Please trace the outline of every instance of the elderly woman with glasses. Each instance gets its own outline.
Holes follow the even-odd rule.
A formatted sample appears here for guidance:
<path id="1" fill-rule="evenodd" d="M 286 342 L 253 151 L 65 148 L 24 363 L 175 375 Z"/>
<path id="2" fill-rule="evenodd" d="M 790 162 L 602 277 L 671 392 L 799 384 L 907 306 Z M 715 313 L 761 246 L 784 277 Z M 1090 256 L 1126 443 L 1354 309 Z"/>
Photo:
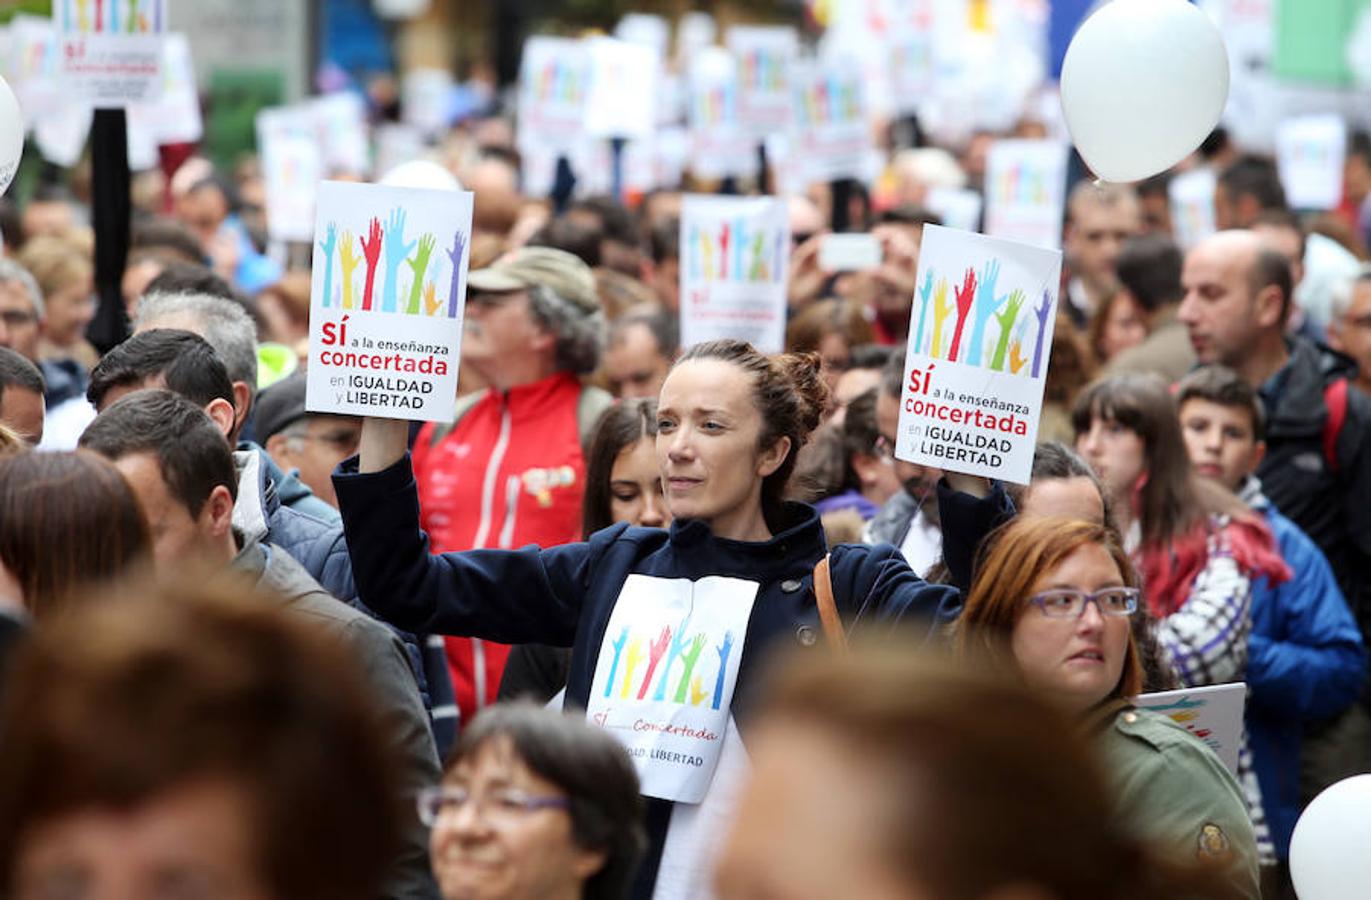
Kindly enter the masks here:
<path id="1" fill-rule="evenodd" d="M 441 785 L 419 793 L 419 817 L 432 828 L 430 843 L 432 863 L 444 900 L 622 900 L 627 894 L 646 842 L 637 775 L 623 746 L 609 734 L 580 720 L 533 705 L 519 703 L 489 707 L 463 730 L 447 766 Z"/>
<path id="2" fill-rule="evenodd" d="M 1177 863 L 1201 859 L 1219 867 L 1236 896 L 1259 897 L 1256 842 L 1238 783 L 1209 748 L 1164 716 L 1134 707 L 1132 699 L 1141 690 L 1142 666 L 1129 624 L 1140 603 L 1135 570 L 1113 533 L 1103 525 L 1073 519 L 1022 517 L 1006 527 L 986 553 L 955 627 L 955 645 L 960 655 L 982 659 L 1011 672 L 1075 716 L 1095 741 L 1114 783 L 1122 823 Z"/>

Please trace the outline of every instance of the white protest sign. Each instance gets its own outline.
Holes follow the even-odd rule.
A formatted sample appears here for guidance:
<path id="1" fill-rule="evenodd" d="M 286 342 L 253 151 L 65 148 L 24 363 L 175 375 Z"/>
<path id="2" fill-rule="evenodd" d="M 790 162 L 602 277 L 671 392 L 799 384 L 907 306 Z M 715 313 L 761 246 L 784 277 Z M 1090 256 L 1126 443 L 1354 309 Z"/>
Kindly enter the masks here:
<path id="1" fill-rule="evenodd" d="M 1168 716 L 1208 746 L 1233 774 L 1237 776 L 1240 744 L 1243 731 L 1243 719 L 1246 696 L 1246 684 L 1232 683 L 1145 694 L 1136 698 L 1135 702 L 1138 707 Z"/>
<path id="2" fill-rule="evenodd" d="M 51 19 L 19 14 L 14 17 L 9 26 L 10 52 L 7 64 L 7 78 L 20 103 L 28 129 L 35 131 L 44 116 L 69 109 L 71 105 L 61 103 L 61 88 L 57 80 L 58 60 L 56 27 Z"/>
<path id="3" fill-rule="evenodd" d="M 705 798 L 720 760 L 748 624 L 758 585 L 753 581 L 712 575 L 695 581 L 630 574 L 624 584 L 606 627 L 587 703 L 587 719 L 610 732 L 623 743 L 636 766 L 643 795 L 685 803 L 699 803 Z"/>
<path id="4" fill-rule="evenodd" d="M 657 96 L 657 76 L 661 58 L 649 47 L 610 38 L 592 38 L 587 41 L 590 65 L 590 73 L 584 115 L 584 128 L 590 136 L 610 138 L 645 138 L 650 136 L 655 122 L 655 108 Z"/>
<path id="5" fill-rule="evenodd" d="M 865 102 L 865 85 L 860 71 L 835 60 L 821 62 L 801 62 L 793 67 L 797 125 L 794 152 L 804 165 L 807 179 L 812 181 L 848 178 L 864 179 L 868 172 L 868 158 L 872 143 Z"/>
<path id="6" fill-rule="evenodd" d="M 196 143 L 203 137 L 203 123 L 196 77 L 188 39 L 184 33 L 168 33 L 163 39 L 162 85 L 159 99 L 150 103 L 131 106 L 128 111 L 129 129 L 144 129 L 155 144 Z"/>
<path id="7" fill-rule="evenodd" d="M 471 192 L 415 189 L 326 181 L 319 188 L 315 259 L 312 276 L 307 405 L 308 411 L 426 421 L 451 421 L 455 404 L 473 205 Z"/>
<path id="8" fill-rule="evenodd" d="M 58 35 L 58 70 L 66 102 L 83 101 L 104 107 L 120 107 L 156 99 L 161 88 L 162 37 L 167 25 L 167 0 L 62 0 L 53 4 L 54 20 Z"/>
<path id="9" fill-rule="evenodd" d="M 979 231 L 983 204 L 983 199 L 980 193 L 971 189 L 934 187 L 929 189 L 925 201 L 925 206 L 940 217 L 944 226 L 966 231 Z"/>
<path id="10" fill-rule="evenodd" d="M 753 173 L 757 168 L 755 139 L 744 130 L 739 116 L 737 73 L 736 63 L 731 54 L 719 48 L 711 47 L 700 50 L 692 61 L 689 76 L 688 116 L 692 150 L 689 167 L 694 175 L 703 178 L 719 178 Z"/>
<path id="11" fill-rule="evenodd" d="M 756 137 L 791 128 L 794 120 L 794 95 L 790 80 L 790 70 L 798 56 L 799 42 L 797 30 L 786 26 L 732 26 L 726 34 L 726 45 L 737 61 L 739 117 L 742 127 Z"/>
<path id="12" fill-rule="evenodd" d="M 671 29 L 667 20 L 660 15 L 643 13 L 628 13 L 620 19 L 614 30 L 614 37 L 620 40 L 650 48 L 658 59 L 665 59 L 669 52 Z"/>
<path id="13" fill-rule="evenodd" d="M 401 108 L 403 121 L 417 128 L 425 134 L 435 134 L 443 132 L 448 127 L 454 83 L 452 76 L 446 69 L 423 68 L 410 70 L 403 77 L 401 88 Z"/>
<path id="14" fill-rule="evenodd" d="M 1207 167 L 1202 167 L 1175 176 L 1168 185 L 1168 199 L 1173 233 L 1178 244 L 1183 248 L 1191 248 L 1216 231 L 1214 201 L 1217 178 L 1213 170 Z"/>
<path id="15" fill-rule="evenodd" d="M 1002 140 L 994 143 L 989 150 L 985 183 L 985 234 L 1048 248 L 1059 248 L 1061 240 L 1066 189 L 1067 147 L 1051 140 Z"/>
<path id="16" fill-rule="evenodd" d="M 937 67 L 934 36 L 934 12 L 930 0 L 907 0 L 900 4 L 896 14 L 891 20 L 888 39 L 889 67 L 894 110 L 901 115 L 911 115 L 919 112 L 921 105 L 936 86 Z"/>
<path id="17" fill-rule="evenodd" d="M 717 36 L 717 25 L 711 14 L 700 11 L 692 11 L 684 14 L 678 22 L 676 37 L 676 56 L 678 60 L 692 60 L 697 52 L 713 45 Z"/>
<path id="18" fill-rule="evenodd" d="M 80 159 L 85 147 L 93 121 L 93 110 L 87 106 L 73 104 L 59 107 L 38 118 L 34 128 L 34 142 L 44 159 L 57 165 L 68 168 L 74 166 Z"/>
<path id="19" fill-rule="evenodd" d="M 349 92 L 340 92 L 313 99 L 308 105 L 313 116 L 325 167 L 329 170 L 338 170 L 361 176 L 370 170 L 370 149 L 365 102 L 359 95 Z"/>
<path id="20" fill-rule="evenodd" d="M 518 90 L 518 142 L 522 153 L 529 147 L 538 147 L 546 151 L 568 152 L 582 137 L 589 67 L 587 47 L 580 41 L 556 37 L 534 36 L 524 43 Z"/>
<path id="21" fill-rule="evenodd" d="M 1023 484 L 1029 483 L 1057 305 L 1062 257 L 1060 252 L 931 225 L 924 227 L 907 348 L 896 455 L 913 463 Z"/>
<path id="22" fill-rule="evenodd" d="M 1343 199 L 1344 162 L 1347 143 L 1347 125 L 1341 116 L 1334 114 L 1303 116 L 1282 121 L 1276 129 L 1276 152 L 1279 175 L 1286 194 L 1287 203 L 1292 209 L 1325 210 L 1338 208 Z"/>
<path id="23" fill-rule="evenodd" d="M 316 191 L 324 173 L 323 162 L 313 124 L 307 110 L 300 107 L 266 109 L 259 112 L 256 121 L 258 144 L 266 187 L 266 210 L 269 235 L 275 240 L 308 241 L 314 234 Z"/>
<path id="24" fill-rule="evenodd" d="M 731 338 L 748 341 L 764 354 L 783 351 L 786 310 L 786 269 L 789 253 L 788 209 L 785 200 L 772 197 L 738 197 L 687 195 L 682 204 L 680 261 L 681 285 L 681 342 L 683 347 L 714 339 Z"/>

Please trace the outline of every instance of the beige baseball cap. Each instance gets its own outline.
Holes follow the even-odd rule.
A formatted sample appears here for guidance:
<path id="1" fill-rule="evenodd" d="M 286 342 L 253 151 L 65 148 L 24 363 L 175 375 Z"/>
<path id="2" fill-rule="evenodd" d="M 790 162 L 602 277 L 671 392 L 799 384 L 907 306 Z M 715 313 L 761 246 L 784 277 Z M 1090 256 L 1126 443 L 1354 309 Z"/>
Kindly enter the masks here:
<path id="1" fill-rule="evenodd" d="M 524 290 L 537 284 L 546 287 L 587 314 L 598 312 L 600 308 L 593 271 L 580 258 L 561 250 L 543 247 L 524 247 L 505 254 L 488 267 L 469 273 L 468 285 L 471 290 L 495 293 Z"/>

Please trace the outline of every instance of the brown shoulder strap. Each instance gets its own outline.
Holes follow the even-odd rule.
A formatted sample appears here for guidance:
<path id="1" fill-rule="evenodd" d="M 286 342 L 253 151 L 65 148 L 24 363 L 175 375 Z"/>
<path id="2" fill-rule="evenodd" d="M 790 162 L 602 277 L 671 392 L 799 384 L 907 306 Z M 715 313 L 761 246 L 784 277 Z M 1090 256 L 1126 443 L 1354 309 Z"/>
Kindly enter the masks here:
<path id="1" fill-rule="evenodd" d="M 814 589 L 823 632 L 830 648 L 839 652 L 846 652 L 847 642 L 842 622 L 837 612 L 830 574 L 829 556 L 827 554 L 814 567 Z"/>

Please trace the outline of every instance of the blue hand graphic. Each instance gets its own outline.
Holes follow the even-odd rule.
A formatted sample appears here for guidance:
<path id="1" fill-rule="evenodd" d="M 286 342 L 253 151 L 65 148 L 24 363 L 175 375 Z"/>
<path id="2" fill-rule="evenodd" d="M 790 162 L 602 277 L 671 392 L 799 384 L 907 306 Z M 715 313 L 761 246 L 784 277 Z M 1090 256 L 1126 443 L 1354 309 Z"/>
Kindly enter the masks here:
<path id="1" fill-rule="evenodd" d="M 924 330 L 933 290 L 933 271 L 926 272 L 923 286 L 919 290 L 920 304 L 920 312 L 916 329 L 912 336 L 915 352 L 921 352 Z"/>
<path id="2" fill-rule="evenodd" d="M 323 307 L 332 306 L 333 262 L 338 236 L 336 223 L 330 222 L 327 226 L 324 240 L 320 241 L 320 248 L 324 254 Z"/>
<path id="3" fill-rule="evenodd" d="M 984 333 L 991 318 L 1006 301 L 1007 294 L 995 297 L 995 289 L 1000 271 L 1000 264 L 998 260 L 990 259 L 983 270 L 977 291 L 974 309 L 973 327 L 967 354 L 964 359 L 972 365 L 981 365 Z"/>
<path id="4" fill-rule="evenodd" d="M 723 643 L 715 648 L 720 658 L 719 670 L 713 695 L 712 708 L 716 710 L 720 709 L 725 682 L 728 669 L 728 661 L 734 642 L 733 630 L 728 630 L 725 635 Z"/>
<path id="5" fill-rule="evenodd" d="M 617 639 L 611 645 L 614 649 L 614 655 L 612 665 L 606 683 L 604 694 L 606 698 L 610 697 L 624 647 L 628 639 L 628 629 L 625 625 Z"/>
<path id="6" fill-rule="evenodd" d="M 382 297 L 382 311 L 391 312 L 396 311 L 398 290 L 397 277 L 399 266 L 414 250 L 417 242 L 412 240 L 406 245 L 404 238 L 406 214 L 402 208 L 392 209 L 385 225 L 383 249 L 385 255 L 386 267 Z"/>

